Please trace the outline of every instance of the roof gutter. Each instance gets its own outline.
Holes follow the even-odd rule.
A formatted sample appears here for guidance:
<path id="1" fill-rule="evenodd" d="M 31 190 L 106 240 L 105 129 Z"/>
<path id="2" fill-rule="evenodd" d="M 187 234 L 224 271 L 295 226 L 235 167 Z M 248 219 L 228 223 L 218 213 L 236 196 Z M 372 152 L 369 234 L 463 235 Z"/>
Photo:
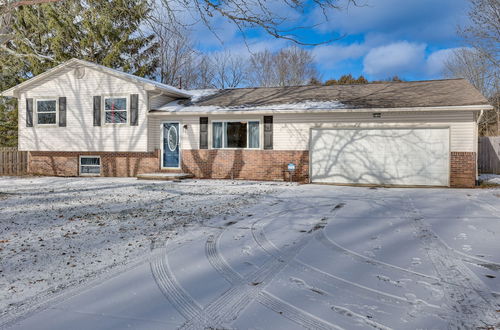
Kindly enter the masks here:
<path id="1" fill-rule="evenodd" d="M 257 114 L 300 114 L 323 113 L 349 113 L 353 112 L 362 113 L 385 112 L 414 112 L 437 111 L 480 111 L 493 109 L 492 105 L 469 105 L 467 106 L 453 106 L 431 107 L 415 107 L 393 108 L 354 108 L 334 109 L 330 108 L 320 109 L 298 109 L 294 110 L 272 109 L 259 108 L 254 110 L 250 108 L 247 110 L 226 110 L 222 109 L 218 110 L 196 111 L 165 111 L 157 110 L 147 114 L 152 116 L 173 115 L 197 116 L 204 115 L 234 115 Z"/>

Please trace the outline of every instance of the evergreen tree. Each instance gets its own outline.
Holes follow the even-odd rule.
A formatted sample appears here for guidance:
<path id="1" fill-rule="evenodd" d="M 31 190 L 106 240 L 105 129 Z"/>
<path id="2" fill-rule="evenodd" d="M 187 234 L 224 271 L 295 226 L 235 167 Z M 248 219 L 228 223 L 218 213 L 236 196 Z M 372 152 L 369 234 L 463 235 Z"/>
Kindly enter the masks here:
<path id="1" fill-rule="evenodd" d="M 140 76 L 153 76 L 158 63 L 156 55 L 157 45 L 153 34 L 143 35 L 141 25 L 149 15 L 148 0 L 66 0 L 53 3 L 18 7 L 14 12 L 13 36 L 6 45 L 8 50 L 0 49 L 0 90 L 4 90 L 45 71 L 71 58 L 78 58 L 125 71 Z M 15 102 L 3 100 L 0 103 L 0 120 L 13 120 L 12 108 Z M 14 123 L 2 123 L 0 130 L 0 144 L 11 144 L 12 136 L 7 137 L 5 131 L 11 132 Z"/>

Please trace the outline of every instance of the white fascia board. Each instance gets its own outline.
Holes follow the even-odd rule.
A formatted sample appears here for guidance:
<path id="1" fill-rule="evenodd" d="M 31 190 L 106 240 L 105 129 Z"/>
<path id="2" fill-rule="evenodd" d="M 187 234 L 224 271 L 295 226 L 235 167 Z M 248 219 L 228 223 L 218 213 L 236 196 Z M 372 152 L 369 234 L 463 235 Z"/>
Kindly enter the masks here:
<path id="1" fill-rule="evenodd" d="M 112 76 L 139 84 L 147 91 L 156 91 L 171 95 L 175 97 L 186 98 L 190 98 L 192 95 L 184 91 L 171 86 L 165 85 L 161 86 L 153 81 L 149 82 L 148 79 L 139 77 L 123 72 L 90 62 L 73 58 L 28 80 L 0 93 L 0 96 L 13 97 L 17 97 L 18 91 L 25 88 L 34 83 L 40 80 L 50 76 L 58 72 L 68 66 L 75 64 L 87 67 Z"/>
<path id="2" fill-rule="evenodd" d="M 55 73 L 61 70 L 65 67 L 79 60 L 76 59 L 72 59 L 58 65 L 53 68 L 46 71 L 17 85 L 10 88 L 0 93 L 0 96 L 11 97 L 18 97 L 18 90 L 25 88 L 30 85 Z"/>
<path id="3" fill-rule="evenodd" d="M 415 107 L 397 108 L 355 109 L 325 109 L 277 110 L 270 109 L 248 110 L 243 111 L 239 110 L 235 111 L 231 110 L 220 110 L 201 112 L 190 112 L 186 111 L 168 112 L 167 111 L 163 112 L 157 111 L 148 113 L 149 116 L 195 116 L 218 115 L 229 115 L 233 114 L 235 115 L 258 114 L 300 114 L 323 113 L 345 113 L 358 112 L 362 113 L 393 112 L 414 112 L 437 111 L 470 111 L 491 110 L 495 108 L 490 105 L 472 105 L 468 106 L 455 106 L 433 107 Z"/>

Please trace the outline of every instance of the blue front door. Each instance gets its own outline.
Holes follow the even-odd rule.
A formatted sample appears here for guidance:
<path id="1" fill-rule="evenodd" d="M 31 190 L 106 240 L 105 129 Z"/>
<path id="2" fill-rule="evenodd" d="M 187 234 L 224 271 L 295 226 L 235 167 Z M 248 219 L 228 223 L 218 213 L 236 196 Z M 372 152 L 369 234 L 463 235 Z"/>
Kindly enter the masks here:
<path id="1" fill-rule="evenodd" d="M 164 123 L 162 128 L 163 130 L 163 167 L 172 167 L 176 168 L 180 166 L 179 132 L 179 123 L 175 123 Z"/>

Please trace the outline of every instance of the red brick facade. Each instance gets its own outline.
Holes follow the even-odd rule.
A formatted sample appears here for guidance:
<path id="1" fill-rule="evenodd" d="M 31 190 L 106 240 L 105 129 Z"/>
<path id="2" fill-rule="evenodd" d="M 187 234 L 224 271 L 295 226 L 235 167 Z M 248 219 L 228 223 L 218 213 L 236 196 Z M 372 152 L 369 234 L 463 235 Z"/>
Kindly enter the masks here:
<path id="1" fill-rule="evenodd" d="M 79 156 L 88 155 L 101 157 L 101 176 L 111 176 L 122 177 L 135 176 L 138 174 L 156 172 L 159 170 L 159 152 L 64 152 L 30 152 L 29 159 L 29 172 L 36 175 L 65 176 L 79 176 Z"/>
<path id="2" fill-rule="evenodd" d="M 308 182 L 309 176 L 309 151 L 249 150 L 181 150 L 182 167 L 180 171 L 192 174 L 197 178 L 233 179 L 289 181 L 287 167 L 288 163 L 294 163 L 297 167 L 292 181 Z M 122 177 L 133 176 L 143 173 L 151 173 L 160 171 L 160 151 L 151 152 L 115 152 L 30 152 L 29 170 L 31 174 L 61 176 L 79 176 L 79 155 L 93 155 L 101 157 L 101 175 Z M 451 152 L 450 187 L 474 188 L 476 177 L 476 154 L 472 152 Z"/>
<path id="3" fill-rule="evenodd" d="M 450 186 L 458 188 L 474 188 L 476 181 L 476 153 L 472 152 L 451 152 L 451 156 L 450 160 L 451 164 L 450 173 Z"/>
<path id="4" fill-rule="evenodd" d="M 300 182 L 308 182 L 309 172 L 309 151 L 288 151 L 266 150 L 208 150 L 204 149 L 202 150 L 182 150 L 182 171 L 192 174 L 199 178 L 236 179 L 261 180 L 266 180 L 271 181 L 282 180 L 289 181 L 289 175 L 287 169 L 287 165 L 292 162 L 296 167 L 292 180 Z"/>

